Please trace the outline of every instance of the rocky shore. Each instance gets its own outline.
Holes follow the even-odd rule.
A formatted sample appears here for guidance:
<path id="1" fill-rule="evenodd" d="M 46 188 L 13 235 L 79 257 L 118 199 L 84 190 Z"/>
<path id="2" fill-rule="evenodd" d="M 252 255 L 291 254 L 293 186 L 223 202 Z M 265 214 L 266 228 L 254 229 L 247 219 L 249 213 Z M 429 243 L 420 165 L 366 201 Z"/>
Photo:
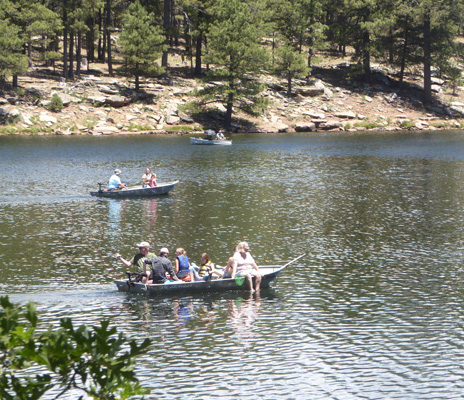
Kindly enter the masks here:
<path id="1" fill-rule="evenodd" d="M 133 91 L 134 83 L 129 78 L 109 77 L 102 65 L 95 65 L 74 81 L 65 81 L 50 69 L 36 68 L 27 76 L 19 78 L 19 88 L 0 91 L 0 134 L 33 135 L 100 135 L 172 133 L 176 134 L 199 133 L 208 128 L 219 130 L 225 109 L 221 104 L 213 105 L 208 112 L 195 116 L 183 111 L 183 106 L 192 100 L 190 93 L 202 83 L 188 75 L 183 68 L 162 79 L 143 79 L 140 92 Z M 406 85 L 399 89 L 394 74 L 377 67 L 369 84 L 349 79 L 352 66 L 346 62 L 313 69 L 311 80 L 295 80 L 291 97 L 286 96 L 286 82 L 270 75 L 264 75 L 259 78 L 267 86 L 263 93 L 270 101 L 270 106 L 261 117 L 255 118 L 235 113 L 232 132 L 295 132 L 384 130 L 388 131 L 411 130 L 459 129 L 464 128 L 464 99 L 460 99 L 464 88 L 457 88 L 455 95 L 445 80 L 434 78 L 435 104 L 428 108 L 421 102 L 420 77 L 410 76 Z M 63 107 L 60 111 L 51 111 L 50 103 L 54 93 L 60 97 Z"/>

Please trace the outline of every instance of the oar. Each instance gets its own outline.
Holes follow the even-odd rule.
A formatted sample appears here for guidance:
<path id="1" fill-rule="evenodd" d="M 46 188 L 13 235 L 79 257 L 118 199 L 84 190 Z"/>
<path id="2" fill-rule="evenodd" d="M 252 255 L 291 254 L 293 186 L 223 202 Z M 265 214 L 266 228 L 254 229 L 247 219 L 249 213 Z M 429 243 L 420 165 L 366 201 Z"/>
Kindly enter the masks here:
<path id="1" fill-rule="evenodd" d="M 295 258 L 286 264 L 282 267 L 280 268 L 284 268 L 293 263 L 301 258 L 307 254 L 304 253 L 299 256 Z"/>
<path id="2" fill-rule="evenodd" d="M 105 263 L 112 269 L 118 279 L 119 281 L 120 279 L 120 278 L 118 274 L 116 272 L 112 265 L 107 261 L 96 247 L 92 244 L 91 245 L 94 249 L 100 256 Z"/>

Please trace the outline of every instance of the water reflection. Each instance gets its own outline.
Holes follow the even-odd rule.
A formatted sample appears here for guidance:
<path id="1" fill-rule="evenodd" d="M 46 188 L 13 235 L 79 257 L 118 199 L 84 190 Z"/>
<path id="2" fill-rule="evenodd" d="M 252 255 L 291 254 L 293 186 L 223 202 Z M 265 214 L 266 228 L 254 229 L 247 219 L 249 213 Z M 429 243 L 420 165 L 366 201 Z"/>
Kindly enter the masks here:
<path id="1" fill-rule="evenodd" d="M 114 199 L 108 199 L 108 231 L 109 245 L 115 248 L 117 248 L 120 229 L 121 223 L 122 214 L 126 207 L 126 200 Z"/>
<path id="2" fill-rule="evenodd" d="M 253 325 L 258 318 L 259 310 L 261 306 L 261 297 L 258 292 L 254 295 L 250 293 L 248 296 L 240 297 L 226 301 L 226 307 L 229 320 L 228 323 L 232 328 L 234 332 L 232 336 L 233 342 L 246 348 L 251 347 L 251 340 L 253 337 Z"/>

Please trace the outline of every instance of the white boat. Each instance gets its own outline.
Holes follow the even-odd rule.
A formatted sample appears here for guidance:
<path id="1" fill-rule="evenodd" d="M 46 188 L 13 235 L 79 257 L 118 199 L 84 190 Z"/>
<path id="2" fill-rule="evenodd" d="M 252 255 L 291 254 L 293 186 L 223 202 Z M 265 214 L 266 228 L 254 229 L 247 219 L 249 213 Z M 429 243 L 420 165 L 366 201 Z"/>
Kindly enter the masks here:
<path id="1" fill-rule="evenodd" d="M 232 140 L 226 140 L 228 139 L 220 140 L 213 140 L 198 138 L 190 138 L 190 143 L 193 145 L 232 145 Z"/>

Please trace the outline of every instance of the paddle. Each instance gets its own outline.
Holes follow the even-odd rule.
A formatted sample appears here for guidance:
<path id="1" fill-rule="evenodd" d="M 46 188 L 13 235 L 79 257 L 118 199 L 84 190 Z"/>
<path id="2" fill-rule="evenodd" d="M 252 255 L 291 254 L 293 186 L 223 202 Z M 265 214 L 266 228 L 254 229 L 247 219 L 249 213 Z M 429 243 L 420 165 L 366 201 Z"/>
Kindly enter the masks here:
<path id="1" fill-rule="evenodd" d="M 304 253 L 302 254 L 289 262 L 282 267 L 283 268 L 284 268 L 293 263 L 301 258 L 307 254 Z"/>
<path id="2" fill-rule="evenodd" d="M 118 279 L 119 281 L 120 279 L 120 278 L 118 274 L 116 272 L 112 265 L 107 261 L 96 247 L 92 244 L 91 245 L 95 251 L 99 254 L 102 259 L 113 271 Z"/>

